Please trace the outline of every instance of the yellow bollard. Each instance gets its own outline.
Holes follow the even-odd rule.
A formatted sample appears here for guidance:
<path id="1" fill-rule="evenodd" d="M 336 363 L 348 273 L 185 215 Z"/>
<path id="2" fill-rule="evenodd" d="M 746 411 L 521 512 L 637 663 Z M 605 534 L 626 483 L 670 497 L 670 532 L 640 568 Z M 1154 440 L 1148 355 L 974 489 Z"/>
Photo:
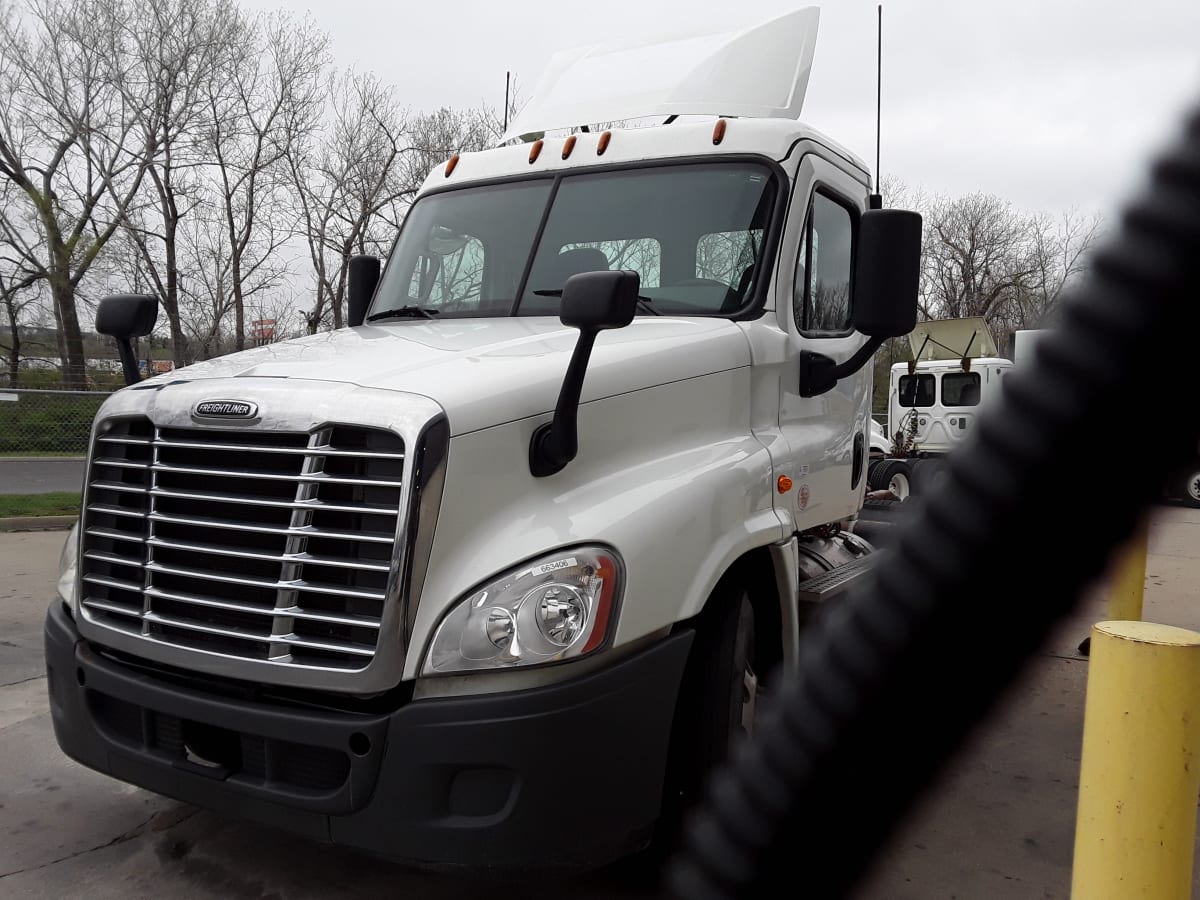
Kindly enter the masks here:
<path id="1" fill-rule="evenodd" d="M 1195 758 L 1200 745 L 1200 633 L 1170 626 L 1130 621 L 1109 621 L 1093 626 L 1087 691 L 1072 883 L 1072 900 L 1190 900 L 1198 797 L 1200 793 L 1200 761 Z"/>
<path id="2" fill-rule="evenodd" d="M 1120 552 L 1113 570 L 1108 599 L 1108 618 L 1112 620 L 1139 621 L 1143 615 L 1143 601 L 1148 545 L 1148 519 L 1143 519 L 1134 535 Z"/>

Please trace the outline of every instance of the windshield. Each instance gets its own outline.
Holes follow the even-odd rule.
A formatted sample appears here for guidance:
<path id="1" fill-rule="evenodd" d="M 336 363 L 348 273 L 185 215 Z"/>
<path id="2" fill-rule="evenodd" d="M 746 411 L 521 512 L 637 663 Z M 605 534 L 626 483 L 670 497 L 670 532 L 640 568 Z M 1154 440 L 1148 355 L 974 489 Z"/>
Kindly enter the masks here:
<path id="1" fill-rule="evenodd" d="M 640 314 L 729 315 L 744 307 L 752 296 L 774 196 L 774 181 L 765 166 L 737 163 L 658 166 L 647 169 L 573 174 L 457 189 L 420 198 L 409 213 L 371 308 L 373 318 L 405 307 L 441 317 L 558 315 L 562 288 L 569 276 L 586 271 L 624 269 L 638 272 L 645 301 Z"/>

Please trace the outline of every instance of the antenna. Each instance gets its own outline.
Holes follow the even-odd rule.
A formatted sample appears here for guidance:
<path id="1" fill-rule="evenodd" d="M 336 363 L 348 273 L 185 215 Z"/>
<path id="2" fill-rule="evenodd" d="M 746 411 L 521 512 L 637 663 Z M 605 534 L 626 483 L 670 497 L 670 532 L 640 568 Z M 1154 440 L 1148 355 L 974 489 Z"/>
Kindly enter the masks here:
<path id="1" fill-rule="evenodd" d="M 876 149 L 875 192 L 869 196 L 869 209 L 881 209 L 883 205 L 883 199 L 881 193 L 881 95 L 882 81 L 882 2 L 877 7 L 878 18 L 877 33 L 877 96 Z"/>
<path id="2" fill-rule="evenodd" d="M 503 117 L 503 129 L 502 133 L 507 133 L 508 127 L 508 121 L 510 101 L 511 72 L 506 70 L 506 82 L 504 106 Z"/>

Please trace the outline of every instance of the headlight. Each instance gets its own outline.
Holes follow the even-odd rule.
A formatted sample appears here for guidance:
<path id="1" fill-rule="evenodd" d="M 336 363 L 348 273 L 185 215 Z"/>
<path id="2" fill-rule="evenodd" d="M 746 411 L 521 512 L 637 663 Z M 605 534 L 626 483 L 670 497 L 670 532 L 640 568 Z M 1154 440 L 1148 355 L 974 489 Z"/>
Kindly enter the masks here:
<path id="1" fill-rule="evenodd" d="M 583 656 L 604 647 L 615 624 L 615 609 L 619 596 L 622 567 L 618 554 L 608 548 L 582 547 L 544 557 L 500 577 L 477 590 L 453 607 L 437 629 L 423 672 L 427 675 L 527 666 Z"/>
<path id="2" fill-rule="evenodd" d="M 76 612 L 76 602 L 75 591 L 78 557 L 79 533 L 78 520 L 69 531 L 60 556 L 59 565 L 59 576 L 57 586 L 58 595 L 65 602 L 72 612 Z"/>

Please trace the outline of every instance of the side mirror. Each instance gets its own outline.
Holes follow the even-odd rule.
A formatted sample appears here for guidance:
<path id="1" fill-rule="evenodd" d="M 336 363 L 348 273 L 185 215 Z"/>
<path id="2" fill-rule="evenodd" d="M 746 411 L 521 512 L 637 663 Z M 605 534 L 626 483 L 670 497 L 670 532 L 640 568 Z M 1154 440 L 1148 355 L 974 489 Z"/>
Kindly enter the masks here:
<path id="1" fill-rule="evenodd" d="M 357 255 L 350 259 L 348 268 L 347 321 L 350 326 L 362 325 L 380 277 L 381 263 L 378 257 L 367 255 Z"/>
<path id="2" fill-rule="evenodd" d="M 564 325 L 578 328 L 580 333 L 561 388 L 553 419 L 537 428 L 531 438 L 529 460 L 531 475 L 542 477 L 554 474 L 566 466 L 578 453 L 578 409 L 584 377 L 595 339 L 600 331 L 629 325 L 636 314 L 640 284 L 640 274 L 630 271 L 594 271 L 574 275 L 567 279 L 562 292 L 560 319 Z"/>
<path id="3" fill-rule="evenodd" d="M 117 343 L 126 385 L 138 383 L 141 379 L 132 345 L 132 338 L 146 336 L 153 330 L 158 314 L 158 297 L 151 295 L 111 295 L 100 300 L 94 326 L 98 333 L 113 337 Z"/>
<path id="4" fill-rule="evenodd" d="M 922 221 L 919 213 L 892 209 L 868 209 L 860 218 L 853 277 L 852 320 L 855 329 L 869 338 L 850 358 L 839 364 L 824 354 L 808 350 L 801 350 L 799 393 L 806 397 L 818 396 L 832 389 L 837 382 L 862 368 L 886 339 L 907 334 L 915 327 L 918 307 Z"/>
<path id="5" fill-rule="evenodd" d="M 905 335 L 915 327 L 917 317 L 922 229 L 922 217 L 916 212 L 891 209 L 872 209 L 863 213 L 860 221 L 854 275 L 854 293 L 851 304 L 853 324 L 856 330 L 869 337 L 885 339 Z"/>

